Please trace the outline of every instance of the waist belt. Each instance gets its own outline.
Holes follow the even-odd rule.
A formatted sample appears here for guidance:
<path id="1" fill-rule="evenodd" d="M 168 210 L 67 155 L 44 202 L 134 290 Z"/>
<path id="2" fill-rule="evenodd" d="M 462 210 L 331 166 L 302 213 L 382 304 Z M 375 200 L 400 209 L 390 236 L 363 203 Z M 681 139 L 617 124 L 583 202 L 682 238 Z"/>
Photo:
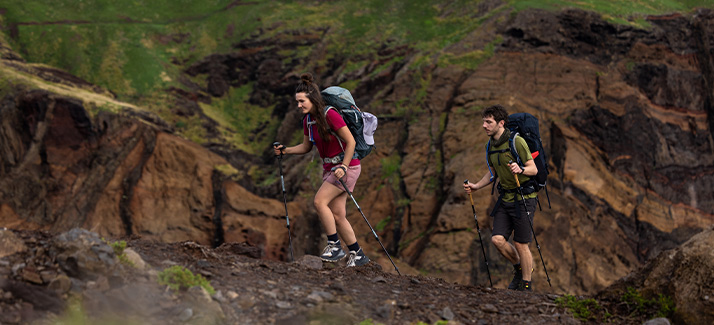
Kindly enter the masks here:
<path id="1" fill-rule="evenodd" d="M 325 163 L 338 164 L 342 162 L 343 158 L 343 156 L 334 156 L 336 157 L 327 158 L 323 158 L 323 162 Z"/>
<path id="2" fill-rule="evenodd" d="M 344 153 L 340 153 L 339 155 L 333 157 L 323 158 L 323 163 L 338 164 L 339 164 L 343 161 L 344 157 Z M 353 155 L 352 159 L 358 159 L 359 157 L 357 153 L 355 152 Z"/>

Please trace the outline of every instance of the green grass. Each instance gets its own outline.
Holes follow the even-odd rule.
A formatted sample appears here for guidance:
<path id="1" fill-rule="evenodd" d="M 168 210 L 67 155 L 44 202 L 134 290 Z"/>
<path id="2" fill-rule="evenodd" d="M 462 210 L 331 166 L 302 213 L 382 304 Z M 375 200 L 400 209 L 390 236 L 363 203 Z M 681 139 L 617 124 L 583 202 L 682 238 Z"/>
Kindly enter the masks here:
<path id="1" fill-rule="evenodd" d="M 80 2 L 72 0 L 53 1 L 52 6 L 48 6 L 45 1 L 26 1 L 8 0 L 2 6 L 7 9 L 4 25 L 18 24 L 19 38 L 11 45 L 30 62 L 39 62 L 64 69 L 91 82 L 108 88 L 125 100 L 133 100 L 164 88 L 173 81 L 183 67 L 174 65 L 172 59 L 189 64 L 210 54 L 229 50 L 233 42 L 241 39 L 260 26 L 259 17 L 272 3 L 268 1 L 239 5 L 223 11 L 233 1 L 227 0 L 200 1 L 126 1 L 92 0 Z"/>
<path id="2" fill-rule="evenodd" d="M 234 132 L 227 132 L 226 135 L 230 137 L 230 141 L 238 148 L 252 154 L 260 153 L 266 147 L 264 139 L 272 139 L 272 135 L 278 126 L 280 121 L 270 117 L 273 111 L 273 107 L 262 107 L 249 104 L 248 101 L 252 92 L 254 87 L 253 83 L 249 83 L 236 88 L 231 88 L 227 95 L 221 98 L 214 99 L 211 104 L 200 104 L 204 112 L 211 118 L 219 123 L 224 130 L 228 129 Z"/>
<path id="3" fill-rule="evenodd" d="M 457 0 L 446 2 L 437 0 L 353 1 L 346 0 L 311 2 L 260 0 L 240 3 L 231 7 L 233 0 L 190 1 L 186 0 L 122 0 L 56 0 L 50 5 L 44 0 L 5 0 L 1 6 L 6 10 L 0 21 L 5 32 L 16 26 L 17 38 L 0 35 L 17 52 L 30 62 L 45 64 L 62 69 L 113 92 L 120 100 L 146 108 L 168 121 L 183 136 L 198 143 L 207 142 L 205 129 L 198 117 L 177 117 L 171 112 L 172 102 L 165 90 L 170 87 L 189 90 L 179 79 L 186 78 L 201 86 L 205 86 L 205 76 L 189 77 L 183 72 L 187 67 L 211 54 L 234 52 L 233 45 L 251 36 L 284 38 L 286 32 L 312 33 L 322 38 L 320 45 L 277 48 L 285 66 L 295 66 L 295 73 L 324 71 L 328 65 L 337 62 L 336 73 L 348 75 L 375 62 L 382 62 L 369 72 L 371 77 L 404 60 L 405 56 L 379 52 L 382 47 L 409 46 L 414 56 L 408 69 L 412 71 L 415 96 L 396 103 L 394 116 L 414 116 L 421 110 L 431 83 L 431 74 L 420 69 L 436 64 L 441 67 L 455 65 L 472 70 L 491 57 L 502 39 L 498 36 L 481 49 L 459 53 L 447 49 L 478 29 L 483 22 L 499 13 L 537 8 L 549 9 L 576 8 L 596 11 L 611 22 L 646 27 L 645 16 L 675 12 L 689 12 L 695 7 L 714 7 L 710 0 L 517 0 L 510 0 L 490 12 L 478 12 L 479 1 Z M 271 118 L 274 106 L 258 107 L 247 103 L 255 85 L 249 84 L 230 89 L 230 93 L 201 106 L 205 113 L 219 123 L 224 140 L 251 154 L 259 154 L 273 139 L 279 123 Z M 359 87 L 359 80 L 346 80 L 341 85 L 349 89 Z"/>
<path id="4" fill-rule="evenodd" d="M 79 295 L 71 295 L 67 301 L 65 310 L 49 322 L 46 324 L 65 325 L 91 325 L 95 324 L 112 325 L 124 325 L 145 324 L 135 316 L 125 314 L 120 317 L 113 315 L 93 315 L 84 307 L 83 300 Z"/>
<path id="5" fill-rule="evenodd" d="M 629 308 L 632 314 L 637 315 L 645 316 L 648 318 L 652 318 L 663 317 L 670 318 L 676 310 L 675 304 L 672 298 L 662 294 L 658 294 L 656 297 L 648 299 L 644 297 L 634 288 L 628 287 L 622 298 L 622 300 Z"/>
<path id="6" fill-rule="evenodd" d="M 508 0 L 514 9 L 518 11 L 534 8 L 553 10 L 559 10 L 563 8 L 576 8 L 600 13 L 607 20 L 619 24 L 625 24 L 643 28 L 649 27 L 649 25 L 643 18 L 648 15 L 658 15 L 676 12 L 689 12 L 694 8 L 700 7 L 709 8 L 714 8 L 714 3 L 710 0 Z"/>
<path id="7" fill-rule="evenodd" d="M 305 4 L 292 1 L 253 1 L 229 7 L 233 0 L 192 1 L 188 0 L 126 1 L 96 0 L 56 0 L 49 7 L 46 1 L 32 0 L 6 0 L 2 6 L 7 9 L 2 25 L 17 25 L 20 37 L 11 44 L 30 62 L 39 62 L 64 69 L 89 81 L 108 88 L 125 100 L 135 100 L 171 85 L 180 87 L 176 79 L 185 66 L 213 53 L 224 53 L 231 50 L 232 45 L 248 36 L 258 28 L 263 28 L 268 37 L 277 35 L 288 29 L 330 28 L 326 34 L 327 58 L 309 63 L 308 70 L 331 58 L 339 57 L 345 60 L 344 72 L 354 71 L 377 57 L 375 49 L 387 43 L 392 46 L 407 45 L 425 53 L 425 58 L 457 42 L 480 26 L 482 20 L 472 18 L 478 10 L 478 1 L 459 0 L 448 2 L 433 0 L 411 1 L 406 0 L 394 1 L 369 0 L 360 2 L 346 0 Z M 499 11 L 509 8 L 518 11 L 534 8 L 556 10 L 569 7 L 597 11 L 610 21 L 642 26 L 646 15 L 691 11 L 695 7 L 714 7 L 710 0 L 510 0 L 507 5 L 495 9 Z M 446 53 L 439 63 L 472 66 L 491 56 L 496 41 L 484 49 L 456 57 Z M 306 57 L 312 53 L 312 48 L 299 48 L 293 53 L 284 53 L 286 58 Z M 393 62 L 389 61 L 375 70 L 375 74 Z"/>
<path id="8" fill-rule="evenodd" d="M 391 221 L 391 216 L 387 216 L 387 217 L 379 221 L 375 226 L 375 230 L 380 231 L 384 230 L 386 227 Z"/>
<path id="9" fill-rule="evenodd" d="M 196 286 L 202 287 L 211 295 L 215 294 L 215 290 L 211 285 L 209 281 L 199 274 L 195 275 L 189 270 L 179 265 L 175 265 L 158 273 L 158 283 L 161 285 L 166 285 L 170 288 L 176 291 L 183 290 Z"/>
<path id="10" fill-rule="evenodd" d="M 580 298 L 570 295 L 565 295 L 555 300 L 556 304 L 569 310 L 573 313 L 573 316 L 583 321 L 590 321 L 597 320 L 598 314 L 602 308 L 596 300 L 591 298 L 586 299 Z M 605 321 L 610 316 L 606 311 Z"/>

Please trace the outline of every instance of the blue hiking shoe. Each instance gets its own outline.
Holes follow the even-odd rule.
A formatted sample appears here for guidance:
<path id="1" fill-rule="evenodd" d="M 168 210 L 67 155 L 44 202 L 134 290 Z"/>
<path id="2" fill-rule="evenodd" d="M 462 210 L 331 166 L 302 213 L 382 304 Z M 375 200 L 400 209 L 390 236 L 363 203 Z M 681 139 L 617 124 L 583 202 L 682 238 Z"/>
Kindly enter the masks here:
<path id="1" fill-rule="evenodd" d="M 350 251 L 350 255 L 347 263 L 347 267 L 361 266 L 366 264 L 370 261 L 368 257 L 364 254 L 362 248 L 361 248 L 357 251 Z"/>
<path id="2" fill-rule="evenodd" d="M 326 246 L 323 251 L 320 257 L 324 261 L 333 263 L 343 259 L 346 255 L 343 249 L 339 240 L 337 241 L 328 241 Z"/>

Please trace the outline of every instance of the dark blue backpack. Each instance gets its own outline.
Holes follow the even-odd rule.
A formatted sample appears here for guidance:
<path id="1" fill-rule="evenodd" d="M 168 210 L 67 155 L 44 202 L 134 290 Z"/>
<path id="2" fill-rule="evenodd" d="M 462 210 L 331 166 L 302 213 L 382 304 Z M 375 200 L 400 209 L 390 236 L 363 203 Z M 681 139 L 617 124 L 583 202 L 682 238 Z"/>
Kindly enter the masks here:
<path id="1" fill-rule="evenodd" d="M 512 156 L 516 158 L 516 163 L 523 169 L 524 163 L 519 156 L 515 148 L 515 138 L 517 135 L 523 138 L 527 144 L 533 158 L 538 171 L 537 175 L 531 177 L 530 180 L 521 184 L 521 188 L 532 187 L 536 192 L 545 188 L 546 195 L 550 208 L 550 201 L 546 185 L 549 172 L 548 167 L 548 160 L 544 149 L 542 143 L 539 130 L 539 122 L 537 118 L 528 113 L 517 113 L 509 115 L 509 121 L 506 126 L 511 132 L 508 142 Z M 502 151 L 490 151 L 490 139 L 487 146 L 487 162 L 490 168 L 492 167 L 488 158 L 490 154 Z"/>

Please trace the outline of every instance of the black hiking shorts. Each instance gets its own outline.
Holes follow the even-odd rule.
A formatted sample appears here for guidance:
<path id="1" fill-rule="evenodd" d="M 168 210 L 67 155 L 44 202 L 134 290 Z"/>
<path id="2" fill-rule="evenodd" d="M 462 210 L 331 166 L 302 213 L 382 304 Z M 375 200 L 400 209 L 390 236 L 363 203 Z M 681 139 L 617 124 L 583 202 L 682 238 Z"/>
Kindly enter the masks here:
<path id="1" fill-rule="evenodd" d="M 496 208 L 494 215 L 493 228 L 493 236 L 501 234 L 507 241 L 513 232 L 513 241 L 520 243 L 527 243 L 531 242 L 532 238 L 531 222 L 533 222 L 533 218 L 537 203 L 536 197 L 525 200 L 528 211 L 530 211 L 530 221 L 528 221 L 526 211 L 523 210 L 523 201 L 511 202 L 501 202 L 500 206 Z"/>

